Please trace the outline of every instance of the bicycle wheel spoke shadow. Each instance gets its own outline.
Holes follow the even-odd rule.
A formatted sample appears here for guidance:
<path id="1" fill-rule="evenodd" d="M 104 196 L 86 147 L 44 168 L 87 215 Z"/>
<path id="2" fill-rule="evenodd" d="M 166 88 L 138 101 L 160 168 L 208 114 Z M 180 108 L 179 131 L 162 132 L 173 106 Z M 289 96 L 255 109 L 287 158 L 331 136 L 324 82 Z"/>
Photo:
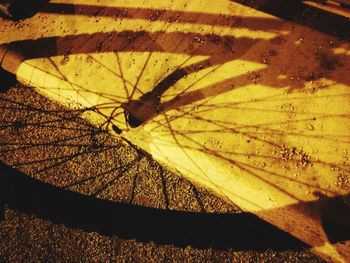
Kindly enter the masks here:
<path id="1" fill-rule="evenodd" d="M 97 231 L 106 235 L 117 235 L 121 237 L 182 246 L 191 245 L 195 247 L 232 248 L 236 250 L 252 250 L 260 251 L 268 249 L 283 250 L 298 250 L 308 248 L 304 244 L 260 219 L 252 214 L 238 213 L 217 214 L 217 212 L 236 212 L 240 210 L 212 196 L 204 190 L 196 187 L 184 179 L 180 179 L 164 170 L 141 151 L 111 137 L 103 131 L 97 129 L 79 117 L 80 111 L 68 110 L 46 100 L 29 88 L 18 87 L 1 96 L 1 108 L 3 113 L 1 121 L 1 195 L 2 205 L 6 204 L 15 209 L 73 227 L 77 227 L 87 231 Z M 203 213 L 192 213 L 188 211 L 197 211 Z"/>
<path id="2" fill-rule="evenodd" d="M 213 209 L 210 205 L 206 208 L 199 199 L 203 192 L 198 193 L 195 187 L 183 179 L 176 180 L 169 177 L 168 173 L 164 171 L 141 150 L 109 135 L 107 131 L 92 125 L 80 117 L 82 110 L 72 110 L 64 108 L 43 98 L 33 90 L 27 87 L 20 86 L 9 91 L 10 95 L 3 95 L 1 99 L 1 108 L 2 112 L 1 121 L 1 157 L 5 162 L 19 170 L 24 171 L 31 177 L 53 185 L 74 191 L 114 201 L 128 202 L 143 205 L 138 202 L 146 202 L 145 205 L 162 208 L 172 209 L 174 205 L 179 209 L 200 208 L 204 211 Z M 174 183 L 182 185 L 190 190 L 183 207 L 178 205 Z M 152 195 L 157 197 L 152 201 Z M 170 197 L 168 192 L 173 193 Z"/>
<path id="3" fill-rule="evenodd" d="M 57 81 L 37 77 L 25 79 L 26 83 L 36 87 L 48 96 L 65 104 L 72 98 L 86 110 L 101 117 L 100 127 L 111 125 L 117 133 L 128 131 L 127 136 L 134 142 L 143 147 L 159 160 L 169 163 L 192 180 L 211 189 L 219 195 L 252 210 L 268 221 L 278 224 L 283 229 L 291 232 L 314 247 L 327 241 L 320 222 L 310 222 L 316 225 L 318 230 L 305 237 L 300 229 L 291 227 L 282 217 L 289 218 L 284 212 L 292 209 L 278 209 L 317 200 L 316 191 L 330 197 L 348 194 L 348 189 L 337 186 L 337 181 L 348 174 L 347 154 L 346 150 L 349 140 L 347 125 L 348 119 L 349 75 L 343 74 L 349 67 L 347 41 L 331 39 L 327 35 L 269 17 L 241 17 L 200 13 L 192 22 L 188 17 L 194 15 L 190 7 L 183 12 L 159 9 L 133 8 L 114 8 L 87 6 L 52 6 L 47 10 L 48 18 L 55 8 L 66 8 L 61 16 L 74 15 L 82 21 L 94 13 L 99 21 L 108 20 L 114 12 L 119 28 L 100 29 L 97 24 L 92 33 L 83 31 L 88 27 L 79 27 L 72 32 L 53 37 L 49 34 L 37 40 L 12 42 L 10 46 L 17 48 L 47 46 L 46 50 L 32 54 L 33 60 L 25 61 L 31 72 L 39 71 L 51 74 Z M 141 126 L 136 129 L 130 129 L 124 119 L 123 111 L 136 120 L 131 126 Z M 102 72 L 111 77 L 96 77 L 96 72 Z M 88 62 L 86 67 L 78 73 L 82 61 Z M 149 111 L 136 110 L 134 105 L 143 106 Z M 134 176 L 129 184 L 137 185 L 138 177 Z M 181 24 L 191 23 L 191 31 Z M 307 217 L 307 213 L 302 210 L 298 215 Z M 168 20 L 178 14 L 179 20 Z M 260 187 L 264 187 L 265 191 L 255 192 Z M 228 180 L 229 184 L 216 184 Z M 133 190 L 130 199 L 134 198 Z M 36 74 L 26 74 L 32 77 Z"/>

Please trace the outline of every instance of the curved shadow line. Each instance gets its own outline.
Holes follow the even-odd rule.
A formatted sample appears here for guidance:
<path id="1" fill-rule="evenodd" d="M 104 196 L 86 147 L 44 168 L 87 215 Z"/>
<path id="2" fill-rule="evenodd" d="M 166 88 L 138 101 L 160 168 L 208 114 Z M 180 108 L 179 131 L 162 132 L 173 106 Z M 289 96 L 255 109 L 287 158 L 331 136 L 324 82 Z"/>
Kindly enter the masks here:
<path id="1" fill-rule="evenodd" d="M 125 204 L 99 199 L 73 192 L 41 182 L 13 169 L 0 161 L 0 180 L 2 211 L 5 203 L 12 208 L 28 214 L 33 214 L 41 218 L 48 219 L 53 222 L 63 224 L 69 227 L 77 228 L 87 231 L 96 231 L 105 235 L 117 235 L 125 239 L 135 238 L 141 241 L 152 241 L 162 244 L 171 244 L 181 247 L 189 245 L 200 248 L 214 248 L 219 249 L 232 248 L 236 250 L 249 250 L 262 251 L 267 249 L 282 250 L 301 250 L 309 248 L 309 246 L 250 213 L 226 214 L 210 214 L 164 210 Z"/>

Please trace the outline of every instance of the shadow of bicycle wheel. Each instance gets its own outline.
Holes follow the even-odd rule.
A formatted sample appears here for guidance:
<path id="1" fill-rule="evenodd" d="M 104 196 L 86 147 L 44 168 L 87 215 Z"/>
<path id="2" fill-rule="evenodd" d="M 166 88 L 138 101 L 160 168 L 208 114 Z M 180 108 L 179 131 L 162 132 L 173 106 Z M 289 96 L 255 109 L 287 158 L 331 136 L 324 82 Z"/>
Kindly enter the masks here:
<path id="1" fill-rule="evenodd" d="M 108 236 L 117 235 L 122 238 L 144 241 L 151 241 L 162 244 L 171 244 L 181 247 L 189 245 L 201 248 L 215 248 L 219 249 L 230 248 L 237 250 L 248 250 L 261 251 L 269 249 L 280 250 L 300 250 L 308 248 L 306 244 L 291 236 L 287 233 L 262 220 L 250 213 L 222 214 L 211 214 L 175 211 L 137 206 L 104 200 L 62 189 L 33 179 L 1 162 L 0 167 L 2 172 L 0 176 L 0 184 L 2 188 L 1 195 L 2 205 L 6 204 L 11 208 L 71 227 L 81 229 L 85 231 L 96 231 Z"/>

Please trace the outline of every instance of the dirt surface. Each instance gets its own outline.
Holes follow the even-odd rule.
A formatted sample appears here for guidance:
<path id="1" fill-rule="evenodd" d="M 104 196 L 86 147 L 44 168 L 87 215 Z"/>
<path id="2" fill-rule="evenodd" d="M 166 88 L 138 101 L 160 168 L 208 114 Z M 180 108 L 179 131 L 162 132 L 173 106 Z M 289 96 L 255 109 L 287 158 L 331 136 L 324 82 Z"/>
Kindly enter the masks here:
<path id="1" fill-rule="evenodd" d="M 78 116 L 82 112 L 68 110 L 46 99 L 30 88 L 19 86 L 1 94 L 0 101 L 1 112 L 0 119 L 0 155 L 3 162 L 31 177 L 55 186 L 103 200 L 110 200 L 117 203 L 131 204 L 159 209 L 208 213 L 240 213 L 239 208 L 217 198 L 205 190 L 194 186 L 190 182 L 167 171 L 141 151 L 102 130 L 92 126 Z M 257 252 L 253 249 L 242 251 L 230 247 L 218 250 L 209 247 L 203 249 L 173 244 L 157 244 L 151 240 L 145 242 L 121 238 L 115 235 L 83 230 L 78 227 L 69 227 L 62 223 L 53 223 L 54 220 L 31 214 L 30 209 L 26 213 L 6 204 L 6 195 L 5 206 L 0 224 L 0 259 L 5 262 L 46 261 L 63 262 L 94 261 L 143 262 L 147 261 L 160 262 L 322 262 L 320 259 L 305 251 L 278 251 L 271 249 Z M 9 196 L 18 195 L 2 185 Z"/>

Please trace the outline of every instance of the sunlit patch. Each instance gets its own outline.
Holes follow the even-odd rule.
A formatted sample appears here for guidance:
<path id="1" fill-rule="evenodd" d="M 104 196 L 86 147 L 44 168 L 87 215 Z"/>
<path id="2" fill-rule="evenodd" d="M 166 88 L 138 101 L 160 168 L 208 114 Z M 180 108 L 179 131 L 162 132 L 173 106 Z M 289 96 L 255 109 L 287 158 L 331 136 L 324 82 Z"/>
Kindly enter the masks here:
<path id="1" fill-rule="evenodd" d="M 334 53 L 335 54 L 340 54 L 350 56 L 350 50 L 348 48 L 344 48 L 340 47 L 339 48 L 335 48 L 332 50 Z"/>
<path id="2" fill-rule="evenodd" d="M 283 74 L 282 74 L 277 77 L 277 78 L 281 80 L 285 80 L 289 77 L 287 75 Z"/>
<path id="3" fill-rule="evenodd" d="M 22 63 L 18 71 L 18 75 L 22 82 L 38 88 L 40 92 L 53 99 L 59 101 L 65 105 L 71 107 L 90 109 L 89 115 L 95 115 L 95 122 L 100 123 L 103 119 L 115 122 L 125 128 L 125 121 L 122 108 L 120 108 L 120 104 L 131 99 L 136 99 L 147 92 L 151 91 L 160 80 L 165 76 L 180 67 L 185 67 L 205 59 L 207 57 L 201 56 L 191 56 L 183 54 L 179 54 L 154 52 L 110 52 L 108 53 L 101 53 L 60 56 L 28 60 Z M 82 62 L 86 65 L 82 68 Z"/>

